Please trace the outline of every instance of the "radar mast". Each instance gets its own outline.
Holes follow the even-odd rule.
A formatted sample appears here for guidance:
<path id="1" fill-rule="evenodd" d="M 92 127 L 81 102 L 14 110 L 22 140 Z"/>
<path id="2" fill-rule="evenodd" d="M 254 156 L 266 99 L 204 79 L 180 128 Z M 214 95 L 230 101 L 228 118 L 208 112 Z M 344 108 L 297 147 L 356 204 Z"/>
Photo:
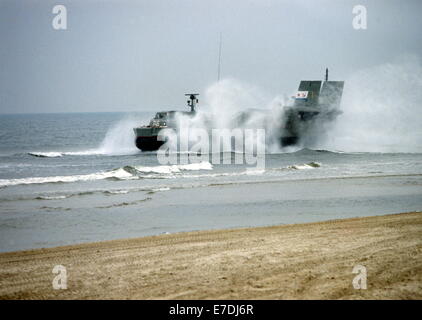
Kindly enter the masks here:
<path id="1" fill-rule="evenodd" d="M 196 97 L 200 95 L 196 93 L 189 93 L 184 95 L 189 97 L 189 98 L 187 102 L 188 106 L 191 108 L 191 112 L 195 112 L 196 110 L 195 111 L 196 104 L 200 101 Z"/>

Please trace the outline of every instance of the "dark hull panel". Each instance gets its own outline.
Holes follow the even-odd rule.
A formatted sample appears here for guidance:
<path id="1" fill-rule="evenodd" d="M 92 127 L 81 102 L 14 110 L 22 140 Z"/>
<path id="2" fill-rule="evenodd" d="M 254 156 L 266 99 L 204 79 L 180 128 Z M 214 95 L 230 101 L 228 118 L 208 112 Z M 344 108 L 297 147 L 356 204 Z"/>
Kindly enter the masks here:
<path id="1" fill-rule="evenodd" d="M 289 146 L 296 145 L 298 143 L 299 139 L 298 137 L 282 137 L 281 139 L 280 137 L 281 146 Z"/>
<path id="2" fill-rule="evenodd" d="M 149 136 L 147 137 L 137 137 L 135 142 L 137 148 L 143 151 L 155 151 L 159 149 L 164 143 L 164 141 L 157 141 L 157 136 Z"/>
<path id="3" fill-rule="evenodd" d="M 137 137 L 135 142 L 138 149 L 142 150 L 143 151 L 155 151 L 159 149 L 164 143 L 163 141 L 157 141 L 157 136 L 152 136 L 148 137 Z M 298 142 L 298 137 L 281 137 L 280 140 L 281 146 L 289 146 L 296 145 Z"/>

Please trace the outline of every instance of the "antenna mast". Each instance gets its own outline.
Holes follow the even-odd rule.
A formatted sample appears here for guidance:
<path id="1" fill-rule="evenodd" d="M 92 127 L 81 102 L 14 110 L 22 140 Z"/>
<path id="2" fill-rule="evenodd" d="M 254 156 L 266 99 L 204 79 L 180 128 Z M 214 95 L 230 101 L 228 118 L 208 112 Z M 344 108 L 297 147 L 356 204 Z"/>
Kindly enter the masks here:
<path id="1" fill-rule="evenodd" d="M 222 34 L 220 31 L 219 47 L 219 51 L 218 68 L 218 77 L 217 81 L 220 81 L 220 75 L 221 63 L 221 59 L 222 43 Z"/>
<path id="2" fill-rule="evenodd" d="M 328 68 L 326 68 L 325 82 L 326 81 L 328 81 Z"/>

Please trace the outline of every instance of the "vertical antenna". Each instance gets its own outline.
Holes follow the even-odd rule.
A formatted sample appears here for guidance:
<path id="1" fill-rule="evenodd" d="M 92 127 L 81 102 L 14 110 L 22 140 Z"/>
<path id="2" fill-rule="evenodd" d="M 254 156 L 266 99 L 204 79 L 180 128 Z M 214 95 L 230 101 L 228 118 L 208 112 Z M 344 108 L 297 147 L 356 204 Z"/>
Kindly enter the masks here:
<path id="1" fill-rule="evenodd" d="M 326 68 L 325 82 L 326 81 L 328 81 L 328 68 Z"/>
<path id="2" fill-rule="evenodd" d="M 218 68 L 218 77 L 217 81 L 221 80 L 220 79 L 220 74 L 221 62 L 221 58 L 222 42 L 222 34 L 220 31 L 219 46 L 219 51 Z"/>

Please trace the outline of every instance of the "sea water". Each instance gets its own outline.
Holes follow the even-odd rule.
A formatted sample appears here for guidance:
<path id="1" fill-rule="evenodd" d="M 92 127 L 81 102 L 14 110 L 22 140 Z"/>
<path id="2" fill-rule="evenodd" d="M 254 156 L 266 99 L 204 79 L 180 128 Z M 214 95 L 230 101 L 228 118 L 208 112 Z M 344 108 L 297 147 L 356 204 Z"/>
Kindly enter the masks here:
<path id="1" fill-rule="evenodd" d="M 135 148 L 132 128 L 147 123 L 154 113 L 138 113 L 23 114 L 15 115 L 0 115 L 0 252 L 122 238 L 126 238 L 186 231 L 299 223 L 341 218 L 422 210 L 422 152 L 418 149 L 392 151 L 360 152 L 355 140 L 352 152 L 340 142 L 332 146 L 322 145 L 320 149 L 292 148 L 273 150 L 265 155 L 265 170 L 247 170 L 251 166 L 239 164 L 217 164 L 204 161 L 191 164 L 162 165 L 157 161 L 157 152 L 141 152 Z M 232 159 L 234 154 L 226 151 L 220 157 Z"/>

